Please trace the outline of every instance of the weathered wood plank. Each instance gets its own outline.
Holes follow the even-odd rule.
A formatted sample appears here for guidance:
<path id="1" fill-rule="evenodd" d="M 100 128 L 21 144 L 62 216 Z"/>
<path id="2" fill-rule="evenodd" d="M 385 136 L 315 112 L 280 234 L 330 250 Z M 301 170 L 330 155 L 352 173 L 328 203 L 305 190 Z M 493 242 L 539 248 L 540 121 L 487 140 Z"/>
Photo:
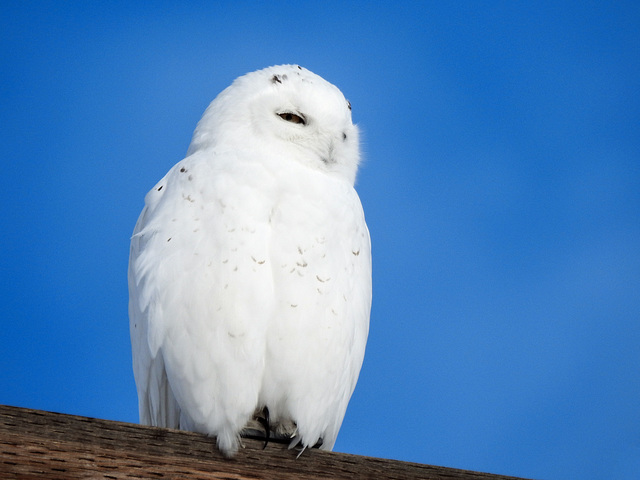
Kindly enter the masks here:
<path id="1" fill-rule="evenodd" d="M 245 446 L 233 460 L 225 459 L 217 450 L 214 439 L 200 434 L 42 411 L 0 405 L 0 478 L 25 480 L 46 478 L 55 480 L 89 478 L 128 479 L 142 478 L 223 479 L 259 479 L 274 478 L 289 480 L 379 478 L 392 479 L 505 480 L 511 477 L 332 452 L 307 450 L 296 460 L 297 452 L 289 450 L 283 445 L 271 443 L 263 450 L 261 441 L 244 439 Z"/>

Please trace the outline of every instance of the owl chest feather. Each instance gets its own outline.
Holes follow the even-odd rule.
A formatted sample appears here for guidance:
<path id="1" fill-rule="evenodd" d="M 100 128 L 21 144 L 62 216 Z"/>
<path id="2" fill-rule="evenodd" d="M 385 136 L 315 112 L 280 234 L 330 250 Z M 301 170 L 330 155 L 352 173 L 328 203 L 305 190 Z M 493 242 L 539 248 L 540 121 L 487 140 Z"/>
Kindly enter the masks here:
<path id="1" fill-rule="evenodd" d="M 161 218 L 162 231 L 155 240 L 169 279 L 188 275 L 183 294 L 185 303 L 203 304 L 201 308 L 209 318 L 210 328 L 219 328 L 222 323 L 232 334 L 237 335 L 274 318 L 294 316 L 306 319 L 333 311 L 343 311 L 342 305 L 352 289 L 354 271 L 365 258 L 359 258 L 359 252 L 365 250 L 368 239 L 360 205 L 354 190 L 348 183 L 296 165 L 288 165 L 290 172 L 274 171 L 257 162 L 234 163 L 231 169 L 208 163 L 205 158 L 192 158 L 177 165 L 165 180 L 165 208 L 159 209 L 165 212 L 173 211 L 173 218 Z M 252 315 L 237 315 L 243 305 L 260 305 L 253 320 L 247 319 Z M 151 193 L 162 194 L 158 185 Z"/>

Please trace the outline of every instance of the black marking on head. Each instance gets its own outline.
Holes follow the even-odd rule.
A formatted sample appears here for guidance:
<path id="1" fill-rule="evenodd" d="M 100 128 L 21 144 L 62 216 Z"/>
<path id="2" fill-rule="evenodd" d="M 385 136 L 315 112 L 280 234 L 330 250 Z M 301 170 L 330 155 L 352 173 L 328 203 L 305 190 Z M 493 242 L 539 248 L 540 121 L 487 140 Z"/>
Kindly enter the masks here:
<path id="1" fill-rule="evenodd" d="M 347 137 L 347 135 L 344 131 L 343 133 L 343 141 L 346 141 Z"/>
<path id="2" fill-rule="evenodd" d="M 285 80 L 287 80 L 287 75 L 285 74 L 280 75 L 276 74 L 274 74 L 271 78 L 271 82 L 274 84 L 278 83 L 281 84 Z"/>
<path id="3" fill-rule="evenodd" d="M 181 173 L 183 173 L 187 172 L 187 169 L 184 167 L 183 166 L 180 170 Z"/>
<path id="4" fill-rule="evenodd" d="M 300 70 L 302 70 L 302 67 L 299 65 L 297 65 L 297 68 Z"/>
<path id="5" fill-rule="evenodd" d="M 347 100 L 347 105 L 349 110 L 351 111 L 352 109 L 351 103 Z"/>
<path id="6" fill-rule="evenodd" d="M 157 188 L 157 192 L 158 191 L 162 190 L 163 186 L 162 184 L 161 186 Z"/>

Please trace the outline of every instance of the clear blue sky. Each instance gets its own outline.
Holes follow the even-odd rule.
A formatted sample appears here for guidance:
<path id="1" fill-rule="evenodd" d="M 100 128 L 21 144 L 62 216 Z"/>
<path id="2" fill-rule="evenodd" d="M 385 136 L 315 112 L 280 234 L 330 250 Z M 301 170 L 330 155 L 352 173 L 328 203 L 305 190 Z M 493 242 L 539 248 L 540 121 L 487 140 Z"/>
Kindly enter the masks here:
<path id="1" fill-rule="evenodd" d="M 263 2 L 154 4 L 125 1 L 93 6 L 83 2 L 19 3 L 0 6 L 0 138 L 2 233 L 0 240 L 2 332 L 0 336 L 0 403 L 133 422 L 138 418 L 128 333 L 126 274 L 129 238 L 147 192 L 186 151 L 195 124 L 210 101 L 238 75 L 274 64 L 299 63 L 337 85 L 350 100 L 363 137 L 364 160 L 357 185 L 366 213 L 374 249 L 374 301 L 366 360 L 335 449 L 343 452 L 545 479 L 635 478 L 640 468 L 640 7 L 638 2 Z"/>

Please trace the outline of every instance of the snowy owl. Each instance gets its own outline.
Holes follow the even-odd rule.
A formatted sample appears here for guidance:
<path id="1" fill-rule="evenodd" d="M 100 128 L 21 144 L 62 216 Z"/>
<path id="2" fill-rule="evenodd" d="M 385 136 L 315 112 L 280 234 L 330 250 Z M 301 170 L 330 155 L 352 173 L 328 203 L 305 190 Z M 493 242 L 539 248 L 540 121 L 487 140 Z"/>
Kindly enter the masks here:
<path id="1" fill-rule="evenodd" d="M 280 438 L 305 448 L 321 443 L 321 449 L 332 450 L 361 369 L 368 332 L 372 290 L 370 238 L 354 183 L 359 160 L 358 130 L 351 120 L 351 106 L 338 88 L 297 64 L 266 68 L 238 78 L 209 105 L 194 132 L 186 157 L 179 162 L 150 190 L 132 236 L 128 271 L 130 332 L 141 423 L 216 435 L 218 447 L 225 456 L 232 456 L 241 445 L 241 435 L 252 425 L 262 425 L 261 436 Z"/>

